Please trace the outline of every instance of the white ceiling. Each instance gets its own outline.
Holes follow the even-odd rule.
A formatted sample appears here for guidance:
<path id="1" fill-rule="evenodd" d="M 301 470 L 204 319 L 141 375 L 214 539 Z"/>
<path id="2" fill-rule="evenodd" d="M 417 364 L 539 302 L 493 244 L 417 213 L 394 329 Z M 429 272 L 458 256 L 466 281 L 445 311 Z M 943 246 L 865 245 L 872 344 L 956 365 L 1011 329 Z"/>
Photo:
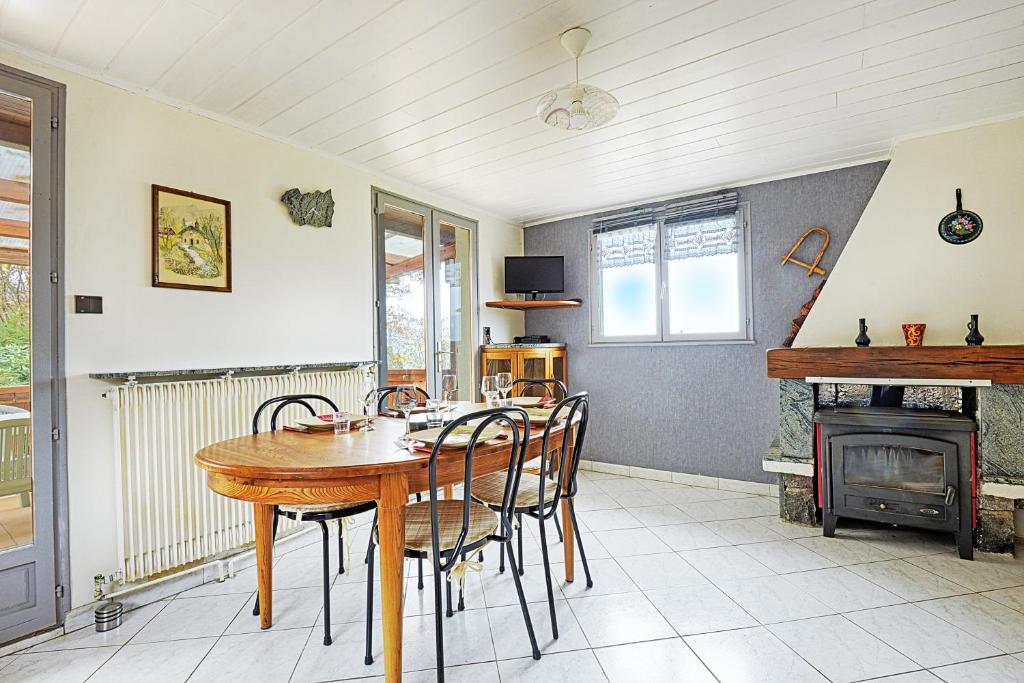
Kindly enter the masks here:
<path id="1" fill-rule="evenodd" d="M 126 83 L 484 208 L 508 219 L 525 222 L 759 178 L 886 156 L 895 138 L 1024 111 L 1024 3 L 999 0 L 0 0 L 0 40 L 70 63 L 118 83 Z M 544 91 L 570 83 L 574 67 L 557 40 L 561 30 L 577 25 L 589 27 L 594 36 L 581 62 L 581 79 L 611 91 L 623 105 L 617 118 L 603 128 L 581 134 L 550 129 L 534 117 L 535 102 Z"/>

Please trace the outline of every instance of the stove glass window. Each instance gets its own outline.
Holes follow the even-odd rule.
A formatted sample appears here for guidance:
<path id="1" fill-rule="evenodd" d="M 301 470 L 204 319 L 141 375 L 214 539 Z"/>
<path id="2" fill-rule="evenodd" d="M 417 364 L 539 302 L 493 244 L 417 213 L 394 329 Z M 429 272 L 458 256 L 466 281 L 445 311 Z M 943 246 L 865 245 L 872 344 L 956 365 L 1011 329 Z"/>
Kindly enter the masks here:
<path id="1" fill-rule="evenodd" d="M 879 444 L 875 445 L 847 445 L 843 447 L 843 476 L 845 484 L 943 495 L 946 487 L 944 454 L 925 448 Z"/>

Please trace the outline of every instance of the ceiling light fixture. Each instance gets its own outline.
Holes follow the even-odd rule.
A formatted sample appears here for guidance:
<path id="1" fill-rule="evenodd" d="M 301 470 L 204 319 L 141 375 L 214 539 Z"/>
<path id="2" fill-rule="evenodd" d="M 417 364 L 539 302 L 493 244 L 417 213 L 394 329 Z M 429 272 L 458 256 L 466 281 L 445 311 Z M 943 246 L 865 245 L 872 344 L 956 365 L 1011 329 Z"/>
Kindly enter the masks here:
<path id="1" fill-rule="evenodd" d="M 537 104 L 537 115 L 540 120 L 553 127 L 568 130 L 589 130 L 603 125 L 615 117 L 619 109 L 619 103 L 615 97 L 600 87 L 579 83 L 579 58 L 591 38 L 590 30 L 578 27 L 565 31 L 560 38 L 562 45 L 575 60 L 576 77 L 574 86 L 558 89 L 547 93 L 541 97 Z"/>

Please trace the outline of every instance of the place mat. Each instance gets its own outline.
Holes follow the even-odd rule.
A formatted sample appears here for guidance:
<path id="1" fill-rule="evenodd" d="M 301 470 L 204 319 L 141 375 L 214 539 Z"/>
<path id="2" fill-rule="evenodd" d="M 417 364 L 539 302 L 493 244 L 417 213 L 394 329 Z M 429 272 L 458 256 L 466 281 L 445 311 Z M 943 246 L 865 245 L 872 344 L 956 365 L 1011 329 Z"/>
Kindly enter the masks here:
<path id="1" fill-rule="evenodd" d="M 442 444 L 442 448 L 466 448 L 473 434 L 476 430 L 476 426 L 464 425 L 458 427 L 450 433 Z M 428 446 L 433 446 L 445 428 L 437 427 L 411 433 L 412 438 Z M 480 443 L 504 436 L 501 428 L 495 425 L 484 428 L 477 442 Z"/>
<path id="2" fill-rule="evenodd" d="M 295 425 L 287 425 L 283 428 L 288 431 L 305 432 L 317 432 L 334 431 L 333 418 L 328 414 L 324 415 L 312 416 L 298 418 Z M 354 414 L 350 414 L 350 430 L 355 429 L 361 426 L 365 420 L 365 416 Z"/>

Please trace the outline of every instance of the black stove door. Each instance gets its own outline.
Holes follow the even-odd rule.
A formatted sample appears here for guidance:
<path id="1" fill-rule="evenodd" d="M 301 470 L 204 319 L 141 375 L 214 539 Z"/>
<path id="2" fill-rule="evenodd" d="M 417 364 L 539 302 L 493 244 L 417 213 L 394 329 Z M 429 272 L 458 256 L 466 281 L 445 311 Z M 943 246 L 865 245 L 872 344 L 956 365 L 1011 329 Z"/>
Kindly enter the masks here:
<path id="1" fill-rule="evenodd" d="M 829 438 L 826 465 L 829 478 L 826 505 L 835 515 L 897 523 L 901 522 L 938 529 L 957 529 L 959 516 L 958 451 L 956 443 L 920 436 L 883 433 L 838 435 Z"/>

